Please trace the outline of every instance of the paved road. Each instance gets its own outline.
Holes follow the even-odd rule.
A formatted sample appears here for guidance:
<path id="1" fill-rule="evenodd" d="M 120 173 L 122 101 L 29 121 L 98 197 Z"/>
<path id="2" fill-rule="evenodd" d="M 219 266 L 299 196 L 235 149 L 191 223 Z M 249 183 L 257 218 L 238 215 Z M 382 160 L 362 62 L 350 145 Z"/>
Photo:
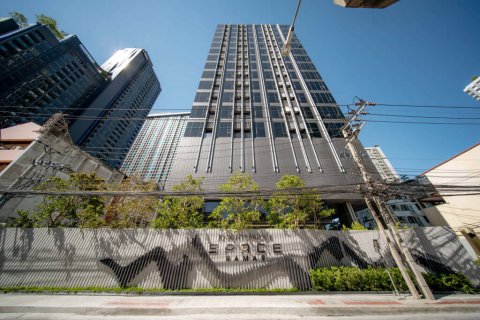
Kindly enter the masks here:
<path id="1" fill-rule="evenodd" d="M 2 294 L 0 298 L 0 319 L 104 319 L 106 315 L 108 319 L 160 319 L 164 320 L 217 319 L 239 320 L 262 319 L 266 320 L 279 319 L 345 319 L 345 318 L 362 320 L 373 319 L 424 319 L 428 320 L 455 319 L 480 319 L 480 296 L 472 295 L 455 295 L 445 296 L 435 301 L 415 300 L 405 297 L 400 298 L 393 295 L 365 294 L 331 295 L 211 295 L 130 296 L 114 295 L 48 295 L 26 294 Z"/>

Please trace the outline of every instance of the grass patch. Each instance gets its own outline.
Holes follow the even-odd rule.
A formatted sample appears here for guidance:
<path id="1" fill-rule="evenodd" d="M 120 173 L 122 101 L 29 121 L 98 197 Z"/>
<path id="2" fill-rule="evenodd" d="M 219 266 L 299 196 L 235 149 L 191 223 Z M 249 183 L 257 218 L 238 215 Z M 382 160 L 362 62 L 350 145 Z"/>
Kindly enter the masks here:
<path id="1" fill-rule="evenodd" d="M 278 293 L 299 292 L 300 290 L 296 288 L 284 289 L 266 289 L 262 288 L 258 289 L 223 288 L 184 289 L 174 290 L 160 288 L 148 289 L 150 288 L 130 287 L 123 288 L 117 287 L 113 288 L 103 287 L 59 287 L 25 286 L 20 286 L 16 287 L 0 287 L 0 292 L 7 293 L 19 292 L 28 293 L 38 293 L 42 292 L 59 293 L 70 293 L 74 294 L 79 293 L 113 293 L 122 294 L 135 293 L 139 294 L 146 293 Z"/>

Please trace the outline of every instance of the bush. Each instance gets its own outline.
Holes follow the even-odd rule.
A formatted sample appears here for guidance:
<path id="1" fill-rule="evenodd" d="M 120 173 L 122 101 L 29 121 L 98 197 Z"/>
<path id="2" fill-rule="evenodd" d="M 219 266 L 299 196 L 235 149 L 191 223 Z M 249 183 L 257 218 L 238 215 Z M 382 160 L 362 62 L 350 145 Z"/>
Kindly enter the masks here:
<path id="1" fill-rule="evenodd" d="M 465 293 L 476 293 L 480 292 L 480 290 L 473 287 L 472 283 L 470 281 L 465 275 L 458 273 L 445 274 L 424 274 L 425 279 L 428 284 L 433 291 L 461 291 Z"/>
<path id="2" fill-rule="evenodd" d="M 366 269 L 361 269 L 354 267 L 331 267 L 329 268 L 321 268 L 310 270 L 310 273 L 313 289 L 319 291 L 393 291 L 394 289 L 388 274 L 386 271 L 388 270 L 398 290 L 407 292 L 408 288 L 398 268 L 376 268 L 370 267 Z M 474 288 L 472 284 L 465 275 L 458 273 L 452 273 L 450 274 L 424 274 L 425 279 L 430 287 L 434 291 L 461 291 L 467 293 L 474 293 L 480 291 Z"/>

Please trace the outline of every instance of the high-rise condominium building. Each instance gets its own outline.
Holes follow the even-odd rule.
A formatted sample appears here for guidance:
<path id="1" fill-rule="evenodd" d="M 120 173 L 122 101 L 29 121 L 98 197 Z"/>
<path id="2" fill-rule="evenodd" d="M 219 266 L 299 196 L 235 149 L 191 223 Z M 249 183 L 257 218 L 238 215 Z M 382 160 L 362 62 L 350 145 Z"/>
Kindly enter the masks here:
<path id="1" fill-rule="evenodd" d="M 167 113 L 151 115 L 148 116 L 132 146 L 128 152 L 120 170 L 124 173 L 129 176 L 135 175 L 145 181 L 156 181 L 160 187 L 163 187 L 170 172 L 177 153 L 177 147 L 180 140 L 183 136 L 189 116 L 189 112 L 184 113 Z M 125 153 L 127 151 L 118 151 Z"/>
<path id="2" fill-rule="evenodd" d="M 82 119 L 71 124 L 70 129 L 73 141 L 85 150 L 115 168 L 119 169 L 127 153 L 119 153 L 118 150 L 128 150 L 133 143 L 154 103 L 161 91 L 160 84 L 153 69 L 153 65 L 148 54 L 144 49 L 132 48 L 127 48 L 118 51 L 100 67 L 110 74 L 110 80 L 98 96 L 88 106 L 82 114 Z"/>
<path id="3" fill-rule="evenodd" d="M 381 148 L 377 144 L 375 147 L 369 147 L 365 148 L 366 152 L 377 170 L 380 174 L 383 180 L 388 183 L 400 182 L 400 177 L 386 156 Z"/>
<path id="4" fill-rule="evenodd" d="M 464 92 L 471 96 L 475 99 L 480 101 L 480 77 L 475 77 L 470 84 L 465 87 Z"/>
<path id="5" fill-rule="evenodd" d="M 75 115 L 80 114 L 82 110 L 107 82 L 107 74 L 101 72 L 93 59 L 76 36 L 68 36 L 63 39 L 58 39 L 47 26 L 38 23 L 22 28 L 12 19 L 2 19 L 0 23 L 0 101 L 2 126 L 7 127 L 32 121 L 40 125 L 49 119 L 52 114 L 59 112 L 63 112 Z"/>
<path id="6" fill-rule="evenodd" d="M 236 171 L 249 173 L 262 189 L 274 189 L 276 183 L 284 174 L 298 174 L 310 187 L 345 186 L 360 183 L 360 177 L 352 160 L 344 156 L 345 142 L 340 130 L 344 123 L 344 116 L 299 40 L 294 36 L 292 42 L 292 50 L 288 57 L 283 57 L 280 53 L 290 27 L 286 25 L 218 25 L 213 40 L 200 81 L 184 136 L 180 143 L 175 162 L 166 184 L 167 189 L 189 174 L 204 178 L 203 187 L 208 190 L 216 190 Z M 322 194 L 325 200 L 342 202 L 359 201 L 360 195 L 353 193 L 334 192 Z M 368 163 L 369 168 L 374 170 L 372 164 Z"/>
<path id="7" fill-rule="evenodd" d="M 125 155 L 112 153 L 116 150 L 130 147 L 161 90 L 159 82 L 153 70 L 153 65 L 146 51 L 142 49 L 124 49 L 117 52 L 100 67 L 93 59 L 76 36 L 67 36 L 63 39 L 58 39 L 47 26 L 38 23 L 21 29 L 11 18 L 0 21 L 0 67 L 2 71 L 0 75 L 0 118 L 3 128 L 32 121 L 40 125 L 47 121 L 54 113 L 63 112 L 70 123 L 70 132 L 74 142 L 115 168 L 119 168 Z"/>

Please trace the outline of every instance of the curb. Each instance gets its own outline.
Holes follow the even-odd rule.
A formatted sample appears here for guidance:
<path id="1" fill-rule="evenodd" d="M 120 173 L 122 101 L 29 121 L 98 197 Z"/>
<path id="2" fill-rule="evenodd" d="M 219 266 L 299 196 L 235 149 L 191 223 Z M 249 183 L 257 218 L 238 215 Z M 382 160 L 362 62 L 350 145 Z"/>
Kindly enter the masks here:
<path id="1" fill-rule="evenodd" d="M 425 313 L 433 314 L 438 313 L 476 313 L 480 312 L 480 305 L 467 305 L 412 305 L 394 306 L 390 305 L 386 306 L 357 305 L 353 306 L 335 306 L 296 308 L 292 307 L 288 308 L 254 307 L 248 307 L 244 308 L 238 307 L 202 308 L 168 308 L 158 307 L 154 308 L 150 307 L 146 308 L 130 307 L 123 308 L 119 307 L 102 308 L 100 307 L 50 307 L 28 306 L 11 306 L 0 307 L 0 313 L 70 313 L 82 315 L 134 315 L 138 316 L 167 315 L 177 316 L 181 315 L 220 314 L 230 315 L 235 314 L 254 314 L 258 315 L 263 314 L 267 314 L 309 316 L 341 316 L 364 315 L 395 315 Z"/>

